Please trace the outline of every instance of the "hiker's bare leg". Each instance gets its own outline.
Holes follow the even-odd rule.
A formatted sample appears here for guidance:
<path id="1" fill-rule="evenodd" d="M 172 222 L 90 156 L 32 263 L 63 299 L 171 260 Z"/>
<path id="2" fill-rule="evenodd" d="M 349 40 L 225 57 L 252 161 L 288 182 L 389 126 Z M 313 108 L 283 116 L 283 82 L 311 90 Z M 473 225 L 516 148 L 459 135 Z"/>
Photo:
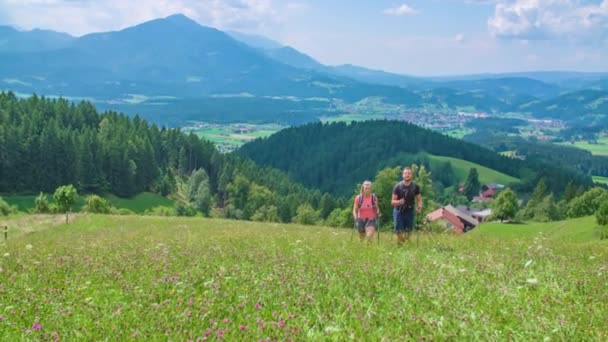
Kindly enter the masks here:
<path id="1" fill-rule="evenodd" d="M 370 226 L 366 228 L 366 238 L 368 242 L 371 242 L 374 236 L 375 232 L 376 231 L 374 226 Z"/>
<path id="2" fill-rule="evenodd" d="M 401 246 L 405 241 L 405 233 L 403 232 L 397 232 L 396 234 L 397 238 L 397 242 L 398 246 Z"/>

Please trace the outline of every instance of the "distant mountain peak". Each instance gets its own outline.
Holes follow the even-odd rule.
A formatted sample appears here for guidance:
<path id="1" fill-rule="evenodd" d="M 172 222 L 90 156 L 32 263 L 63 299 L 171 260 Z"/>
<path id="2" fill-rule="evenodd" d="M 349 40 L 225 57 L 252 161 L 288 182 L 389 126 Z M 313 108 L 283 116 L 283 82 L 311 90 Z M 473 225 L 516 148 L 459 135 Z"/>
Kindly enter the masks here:
<path id="1" fill-rule="evenodd" d="M 168 27 L 172 27 L 182 29 L 200 29 L 202 28 L 217 31 L 219 30 L 213 28 L 204 26 L 200 24 L 194 20 L 181 13 L 177 13 L 163 18 L 159 18 L 150 20 L 131 27 L 126 28 L 121 31 L 130 31 L 134 29 L 153 27 L 157 27 L 162 29 Z"/>
<path id="2" fill-rule="evenodd" d="M 177 13 L 166 17 L 163 19 L 159 19 L 161 20 L 165 20 L 175 22 L 181 22 L 194 23 L 198 25 L 199 25 L 198 22 L 197 22 L 189 17 L 181 13 Z"/>

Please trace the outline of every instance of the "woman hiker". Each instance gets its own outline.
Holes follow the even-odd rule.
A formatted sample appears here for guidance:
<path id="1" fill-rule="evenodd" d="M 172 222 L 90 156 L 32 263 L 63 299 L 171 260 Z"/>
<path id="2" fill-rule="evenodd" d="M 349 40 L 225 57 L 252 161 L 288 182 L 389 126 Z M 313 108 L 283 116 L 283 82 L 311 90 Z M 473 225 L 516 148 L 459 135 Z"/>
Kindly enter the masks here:
<path id="1" fill-rule="evenodd" d="M 372 181 L 364 181 L 362 185 L 360 194 L 356 196 L 353 206 L 353 215 L 355 223 L 359 233 L 360 242 L 365 239 L 370 243 L 376 231 L 377 225 L 377 220 L 380 216 L 380 212 L 376 195 L 372 191 Z"/>

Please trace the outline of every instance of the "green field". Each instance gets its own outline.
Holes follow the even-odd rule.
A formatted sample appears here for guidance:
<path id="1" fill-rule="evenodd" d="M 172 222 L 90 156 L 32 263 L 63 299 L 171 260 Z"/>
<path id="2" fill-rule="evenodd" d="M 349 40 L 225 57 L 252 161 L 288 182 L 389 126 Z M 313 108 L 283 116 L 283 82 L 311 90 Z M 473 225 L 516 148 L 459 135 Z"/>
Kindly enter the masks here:
<path id="1" fill-rule="evenodd" d="M 594 228 L 596 225 L 595 216 L 585 217 L 563 221 L 539 223 L 540 222 L 532 222 L 525 224 L 515 224 L 489 223 L 484 224 L 478 229 L 474 230 L 472 235 L 486 236 L 504 238 L 527 238 L 540 237 L 547 239 L 565 241 L 574 241 L 581 242 L 593 240 L 595 236 Z"/>
<path id="2" fill-rule="evenodd" d="M 375 114 L 344 114 L 336 116 L 332 116 L 324 117 L 320 118 L 321 122 L 325 123 L 344 122 L 348 123 L 350 122 L 357 121 L 380 120 L 385 118 L 384 114 L 377 113 Z"/>
<path id="3" fill-rule="evenodd" d="M 402 248 L 397 248 L 389 233 L 382 233 L 380 242 L 367 245 L 351 241 L 351 230 L 320 227 L 192 218 L 81 215 L 69 226 L 48 222 L 49 229 L 31 224 L 51 217 L 32 216 L 17 218 L 7 224 L 11 227 L 8 242 L 0 244 L 0 329 L 4 340 L 113 340 L 180 341 L 201 339 L 246 341 L 259 340 L 335 341 L 454 340 L 548 340 L 571 341 L 608 340 L 608 273 L 606 262 L 607 242 L 593 239 L 581 231 L 593 229 L 587 219 L 565 224 L 579 229 L 571 234 L 578 239 L 587 236 L 585 243 L 569 242 L 567 228 L 557 239 L 551 231 L 540 235 L 541 228 L 533 227 L 519 238 L 505 238 L 500 231 L 525 228 L 506 224 L 482 226 L 480 233 L 461 236 L 423 234 L 414 238 Z"/>
<path id="4" fill-rule="evenodd" d="M 471 168 L 476 168 L 479 175 L 479 179 L 482 184 L 493 183 L 499 183 L 505 185 L 521 181 L 516 178 L 486 167 L 460 159 L 450 157 L 429 155 L 432 170 L 433 164 L 439 162 L 445 162 L 449 161 L 451 164 L 455 174 L 461 182 L 465 181 Z"/>
<path id="5" fill-rule="evenodd" d="M 174 201 L 153 193 L 145 192 L 139 194 L 132 198 L 121 198 L 111 194 L 103 195 L 114 207 L 119 208 L 125 208 L 130 210 L 136 213 L 143 213 L 147 210 L 159 206 L 173 207 L 175 203 Z"/>
<path id="6" fill-rule="evenodd" d="M 194 126 L 184 128 L 185 131 L 191 131 L 200 137 L 215 143 L 221 151 L 231 151 L 236 149 L 245 143 L 256 138 L 269 136 L 286 127 L 278 124 L 252 124 L 248 123 L 228 124 L 217 124 L 199 123 Z"/>
<path id="7" fill-rule="evenodd" d="M 608 177 L 594 176 L 592 178 L 595 183 L 608 184 Z"/>
<path id="8" fill-rule="evenodd" d="M 125 208 L 137 213 L 142 213 L 148 209 L 158 206 L 174 207 L 174 202 L 157 194 L 145 192 L 137 195 L 132 198 L 120 198 L 111 194 L 107 194 L 103 196 L 106 199 L 116 208 Z M 19 211 L 26 212 L 34 208 L 34 202 L 37 195 L 15 195 L 11 196 L 1 196 L 5 201 L 11 205 L 15 205 Z M 79 211 L 84 205 L 84 196 L 78 196 L 77 202 L 74 206 L 74 211 Z M 46 196 L 51 203 L 52 201 L 52 193 Z"/>
<path id="9" fill-rule="evenodd" d="M 608 137 L 604 136 L 597 139 L 597 144 L 591 144 L 587 141 L 579 141 L 572 143 L 561 143 L 561 145 L 575 147 L 586 150 L 590 152 L 594 155 L 608 156 Z"/>
<path id="10" fill-rule="evenodd" d="M 454 138 L 461 139 L 465 136 L 474 132 L 474 130 L 467 128 L 457 128 L 459 129 L 454 129 L 446 131 L 445 133 L 450 136 Z"/>

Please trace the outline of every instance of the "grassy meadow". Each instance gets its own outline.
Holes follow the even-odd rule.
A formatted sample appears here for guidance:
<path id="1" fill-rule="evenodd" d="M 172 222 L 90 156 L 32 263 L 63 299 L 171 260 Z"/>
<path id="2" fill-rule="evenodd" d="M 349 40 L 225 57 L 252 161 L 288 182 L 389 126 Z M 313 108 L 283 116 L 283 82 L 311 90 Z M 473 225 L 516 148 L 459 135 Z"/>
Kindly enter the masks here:
<path id="1" fill-rule="evenodd" d="M 608 136 L 601 136 L 597 139 L 597 143 L 592 144 L 587 141 L 577 141 L 573 143 L 561 143 L 562 145 L 575 147 L 586 150 L 590 152 L 594 155 L 608 156 Z"/>
<path id="2" fill-rule="evenodd" d="M 144 340 L 148 341 L 187 340 L 386 340 L 608 340 L 608 242 L 594 239 L 592 235 L 573 232 L 576 242 L 569 241 L 566 227 L 559 235 L 537 225 L 524 232 L 526 226 L 490 224 L 463 236 L 421 234 L 399 249 L 387 231 L 370 245 L 360 244 L 348 229 L 194 218 L 80 215 L 69 225 L 60 224 L 62 217 L 29 215 L 2 221 L 9 226 L 9 239 L 0 245 L 0 331 L 4 340 Z M 591 218 L 565 223 L 569 229 L 592 230 Z"/>
<path id="3" fill-rule="evenodd" d="M 593 181 L 596 183 L 604 184 L 608 184 L 608 177 L 597 176 L 593 176 Z"/>
<path id="4" fill-rule="evenodd" d="M 451 163 L 454 173 L 461 182 L 465 181 L 471 168 L 476 168 L 479 175 L 479 179 L 482 184 L 493 183 L 498 183 L 506 185 L 511 183 L 515 183 L 520 181 L 519 179 L 481 165 L 461 159 L 443 156 L 429 155 L 432 171 L 434 163 L 449 161 Z"/>
<path id="5" fill-rule="evenodd" d="M 231 151 L 252 140 L 261 137 L 267 137 L 286 127 L 278 124 L 263 124 L 239 123 L 237 124 L 205 124 L 198 127 L 188 127 L 187 130 L 190 130 L 200 137 L 212 142 L 226 151 Z"/>

